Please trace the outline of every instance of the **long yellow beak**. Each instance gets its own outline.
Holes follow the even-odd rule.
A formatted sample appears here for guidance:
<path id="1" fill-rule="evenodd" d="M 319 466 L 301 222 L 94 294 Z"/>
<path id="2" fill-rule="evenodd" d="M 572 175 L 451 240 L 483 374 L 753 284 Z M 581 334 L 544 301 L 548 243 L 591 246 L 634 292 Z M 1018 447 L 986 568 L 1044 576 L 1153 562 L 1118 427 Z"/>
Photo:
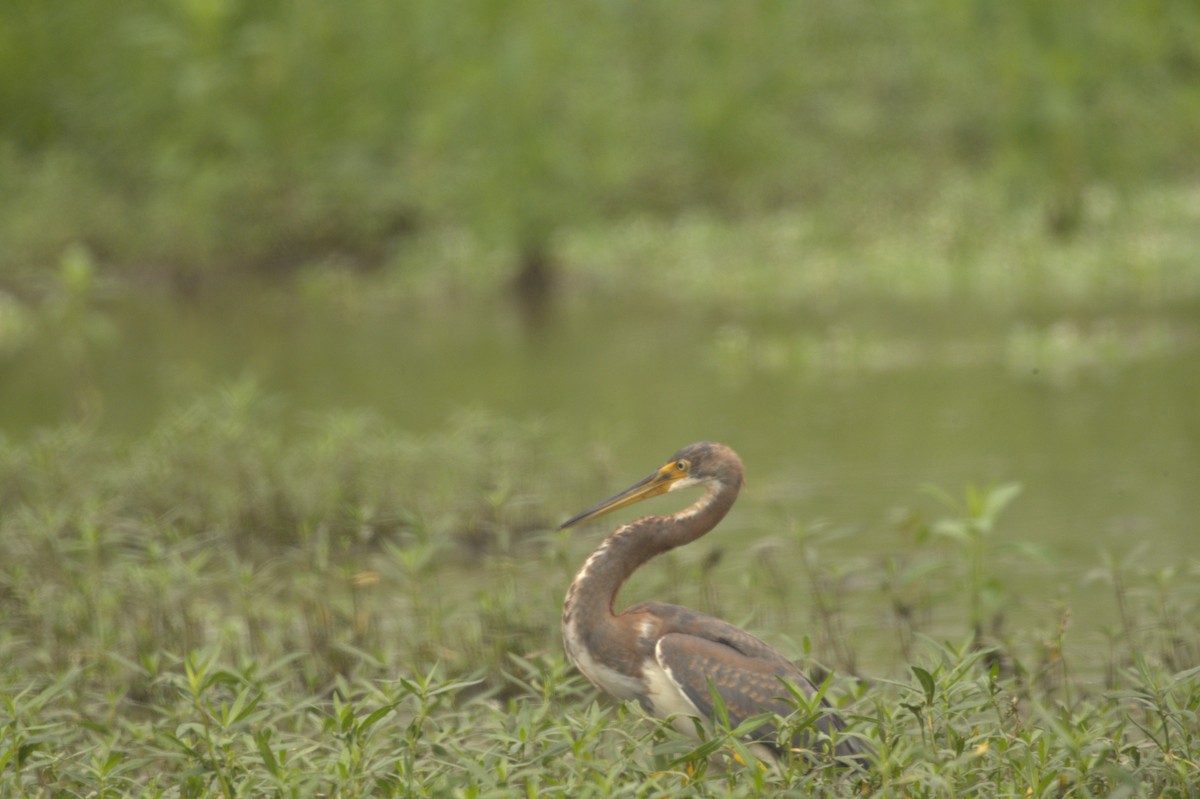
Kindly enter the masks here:
<path id="1" fill-rule="evenodd" d="M 673 462 L 661 468 L 626 489 L 569 519 L 557 529 L 562 530 L 594 519 L 649 498 L 665 493 L 671 489 L 672 484 L 686 476 L 686 472 L 678 470 Z"/>

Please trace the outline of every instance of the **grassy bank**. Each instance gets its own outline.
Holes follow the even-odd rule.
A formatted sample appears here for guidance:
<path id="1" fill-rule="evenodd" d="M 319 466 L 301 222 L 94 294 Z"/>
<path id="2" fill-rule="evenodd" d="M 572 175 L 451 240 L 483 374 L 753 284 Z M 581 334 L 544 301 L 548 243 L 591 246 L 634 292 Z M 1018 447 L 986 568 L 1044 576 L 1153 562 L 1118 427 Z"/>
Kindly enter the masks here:
<path id="1" fill-rule="evenodd" d="M 721 219 L 756 218 L 786 208 L 841 226 L 892 215 L 902 227 L 923 217 L 949 185 L 968 183 L 1005 209 L 1021 209 L 1054 237 L 1068 237 L 1091 225 L 1095 192 L 1138 193 L 1168 180 L 1193 185 L 1200 168 L 1195 142 L 1200 131 L 1200 11 L 1183 0 L 1136 6 L 1121 2 L 972 4 L 913 2 L 884 7 L 862 1 L 804 7 L 781 1 L 734 8 L 677 3 L 591 3 L 570 12 L 535 2 L 342 3 L 136 2 L 105 9 L 83 0 L 13 0 L 0 13 L 0 281 L 32 292 L 69 246 L 84 245 L 113 276 L 186 288 L 209 277 L 243 274 L 277 275 L 316 261 L 366 268 L 395 262 L 414 233 L 464 229 L 513 260 L 552 251 L 557 231 L 699 212 Z"/>
<path id="2" fill-rule="evenodd" d="M 550 531 L 561 513 L 592 499 L 609 478 L 609 457 L 554 452 L 553 436 L 535 426 L 470 415 L 424 435 L 407 434 L 360 414 L 283 425 L 276 405 L 244 384 L 179 407 L 144 438 L 118 444 L 85 427 L 64 427 L 0 449 L 0 611 L 0 792 L 13 795 L 307 796 L 672 795 L 687 781 L 702 795 L 881 795 L 1190 796 L 1200 788 L 1197 564 L 1149 571 L 1134 558 L 1096 556 L 1094 579 L 1106 582 L 1118 609 L 1108 646 L 1080 664 L 1064 656 L 1067 607 L 1014 627 L 1005 610 L 1017 602 L 1003 576 L 1032 556 L 1005 546 L 1003 508 L 1017 496 L 1010 487 L 942 499 L 896 525 L 915 543 L 904 556 L 847 559 L 828 538 L 797 528 L 792 538 L 727 554 L 722 569 L 771 576 L 768 559 L 796 579 L 761 581 L 754 596 L 725 590 L 703 547 L 669 556 L 633 589 L 749 623 L 819 672 L 823 662 L 837 669 L 829 693 L 880 752 L 869 775 L 839 776 L 826 765 L 797 762 L 780 773 L 743 768 L 705 774 L 706 753 L 738 749 L 732 738 L 697 747 L 636 711 L 600 700 L 565 663 L 557 630 L 561 595 L 592 541 Z M 798 641 L 778 637 L 781 629 L 810 631 Z M 805 607 L 784 626 L 777 614 Z"/>

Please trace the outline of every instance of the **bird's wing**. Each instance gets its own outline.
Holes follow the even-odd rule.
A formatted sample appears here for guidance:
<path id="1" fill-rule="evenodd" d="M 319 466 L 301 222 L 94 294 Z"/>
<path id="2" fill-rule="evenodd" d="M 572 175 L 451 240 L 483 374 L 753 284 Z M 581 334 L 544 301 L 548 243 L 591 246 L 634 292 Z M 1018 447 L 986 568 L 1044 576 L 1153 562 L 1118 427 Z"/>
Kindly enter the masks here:
<path id="1" fill-rule="evenodd" d="M 811 697 L 818 691 L 807 678 L 791 663 L 748 634 L 730 627 L 766 648 L 766 653 L 748 654 L 726 643 L 686 633 L 668 633 L 658 640 L 655 651 L 656 660 L 673 684 L 709 719 L 713 713 L 714 705 L 711 691 L 715 689 L 728 711 L 730 725 L 735 727 L 748 718 L 768 711 L 785 716 L 794 711 L 789 693 L 780 680 L 787 680 Z M 814 723 L 826 733 L 844 726 L 836 716 L 825 714 Z M 765 727 L 751 734 L 752 738 L 763 740 L 773 738 L 771 728 Z M 802 734 L 795 744 L 803 746 L 807 743 Z"/>
<path id="2" fill-rule="evenodd" d="M 710 683 L 719 694 L 728 712 L 730 724 L 735 727 L 754 715 L 771 712 L 786 716 L 794 710 L 791 695 L 781 682 L 786 681 L 812 699 L 819 691 L 797 666 L 764 641 L 721 619 L 686 608 L 666 603 L 650 602 L 633 606 L 626 613 L 643 614 L 658 621 L 661 631 L 653 653 L 658 665 L 678 691 L 706 718 L 712 718 L 713 704 Z M 870 750 L 858 737 L 842 736 L 837 747 L 837 756 L 862 754 Z M 844 728 L 844 721 L 830 711 L 816 719 L 813 724 L 827 735 Z M 764 727 L 749 737 L 765 742 L 773 738 L 772 728 Z M 792 744 L 797 747 L 808 748 L 811 737 L 800 732 Z M 828 702 L 822 700 L 821 707 L 828 708 Z"/>

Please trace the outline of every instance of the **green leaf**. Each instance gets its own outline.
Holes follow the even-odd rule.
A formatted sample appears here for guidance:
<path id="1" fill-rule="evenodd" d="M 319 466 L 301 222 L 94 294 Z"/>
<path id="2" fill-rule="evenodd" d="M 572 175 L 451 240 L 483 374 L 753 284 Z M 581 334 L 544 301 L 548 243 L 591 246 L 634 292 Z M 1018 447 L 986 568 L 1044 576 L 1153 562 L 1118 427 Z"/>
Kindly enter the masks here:
<path id="1" fill-rule="evenodd" d="M 280 769 L 278 761 L 270 745 L 270 730 L 255 731 L 254 738 L 257 745 L 259 752 L 264 764 L 270 773 L 276 778 L 280 778 Z"/>
<path id="2" fill-rule="evenodd" d="M 970 539 L 970 531 L 967 525 L 960 520 L 943 519 L 936 522 L 931 526 L 930 531 L 936 535 L 960 541 L 966 541 Z"/>
<path id="3" fill-rule="evenodd" d="M 377 709 L 366 717 L 359 725 L 360 732 L 368 730 L 380 720 L 386 716 L 394 710 L 394 705 L 389 704 Z"/>
<path id="4" fill-rule="evenodd" d="M 933 699 L 935 695 L 936 685 L 933 677 L 928 671 L 920 667 L 912 666 L 911 669 L 921 686 L 925 695 L 927 706 L 932 705 Z"/>
<path id="5" fill-rule="evenodd" d="M 983 499 L 983 505 L 979 515 L 980 519 L 992 523 L 1013 500 L 1024 490 L 1021 484 L 1013 482 L 999 485 L 988 491 Z"/>

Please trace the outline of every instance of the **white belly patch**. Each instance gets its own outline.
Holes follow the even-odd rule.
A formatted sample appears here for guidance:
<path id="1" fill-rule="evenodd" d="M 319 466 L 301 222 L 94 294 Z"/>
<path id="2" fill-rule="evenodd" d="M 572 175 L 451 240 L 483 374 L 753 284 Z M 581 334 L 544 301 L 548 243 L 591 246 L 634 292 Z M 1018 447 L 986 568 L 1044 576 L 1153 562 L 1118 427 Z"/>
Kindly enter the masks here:
<path id="1" fill-rule="evenodd" d="M 672 724 L 677 730 L 695 739 L 697 733 L 693 717 L 704 720 L 703 716 L 691 700 L 686 696 L 667 670 L 660 666 L 657 661 L 647 661 L 643 666 L 643 674 L 649 687 L 648 700 L 654 715 L 663 719 L 674 717 Z"/>

